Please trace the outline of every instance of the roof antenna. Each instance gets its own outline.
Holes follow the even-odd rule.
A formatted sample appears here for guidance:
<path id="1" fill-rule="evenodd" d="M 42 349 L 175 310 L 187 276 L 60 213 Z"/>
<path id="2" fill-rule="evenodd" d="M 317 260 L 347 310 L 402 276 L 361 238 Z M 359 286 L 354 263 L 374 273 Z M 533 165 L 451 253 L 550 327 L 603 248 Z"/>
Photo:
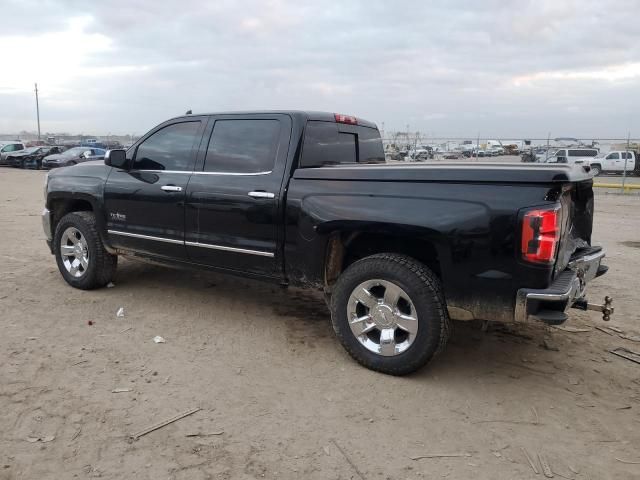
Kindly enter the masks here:
<path id="1" fill-rule="evenodd" d="M 192 114 L 192 110 L 190 109 L 186 111 L 185 115 L 190 115 Z"/>

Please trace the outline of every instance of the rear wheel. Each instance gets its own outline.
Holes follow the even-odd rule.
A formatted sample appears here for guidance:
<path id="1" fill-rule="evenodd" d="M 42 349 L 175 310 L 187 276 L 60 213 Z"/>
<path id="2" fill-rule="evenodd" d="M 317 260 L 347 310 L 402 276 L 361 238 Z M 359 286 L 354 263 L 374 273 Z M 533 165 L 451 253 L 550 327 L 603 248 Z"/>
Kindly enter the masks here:
<path id="1" fill-rule="evenodd" d="M 357 361 L 368 368 L 392 375 L 403 375 L 416 371 L 432 359 L 446 344 L 450 329 L 448 316 L 440 282 L 436 276 L 424 265 L 412 258 L 396 254 L 378 254 L 360 260 L 348 267 L 335 284 L 331 300 L 332 323 L 337 336 L 348 353 Z"/>
<path id="2" fill-rule="evenodd" d="M 117 264 L 117 256 L 109 254 L 105 249 L 97 229 L 94 213 L 84 211 L 71 213 L 64 216 L 57 225 L 54 237 L 54 250 L 59 270 L 67 283 L 76 288 L 87 290 L 101 287 L 110 282 L 115 272 Z"/>

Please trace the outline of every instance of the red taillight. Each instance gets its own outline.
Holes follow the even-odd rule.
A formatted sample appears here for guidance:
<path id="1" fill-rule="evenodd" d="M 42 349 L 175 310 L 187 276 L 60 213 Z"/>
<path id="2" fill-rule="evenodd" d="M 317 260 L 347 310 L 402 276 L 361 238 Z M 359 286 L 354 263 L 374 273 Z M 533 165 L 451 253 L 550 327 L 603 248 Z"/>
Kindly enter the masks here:
<path id="1" fill-rule="evenodd" d="M 351 116 L 335 113 L 334 116 L 336 122 L 339 123 L 354 125 L 357 125 L 357 118 L 353 116 Z"/>
<path id="2" fill-rule="evenodd" d="M 551 210 L 533 210 L 526 213 L 523 219 L 522 228 L 522 234 L 521 251 L 525 260 L 536 263 L 545 263 L 550 264 L 555 261 L 557 247 L 560 237 L 560 209 L 553 209 Z"/>

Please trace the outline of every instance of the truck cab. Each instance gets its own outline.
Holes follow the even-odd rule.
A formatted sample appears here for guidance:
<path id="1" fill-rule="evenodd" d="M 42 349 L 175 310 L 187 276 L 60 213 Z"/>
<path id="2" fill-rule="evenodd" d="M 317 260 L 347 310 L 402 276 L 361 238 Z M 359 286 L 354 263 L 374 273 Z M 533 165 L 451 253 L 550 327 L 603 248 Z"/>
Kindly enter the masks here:
<path id="1" fill-rule="evenodd" d="M 592 158 L 586 158 L 575 162 L 580 164 L 589 165 L 594 175 L 598 175 L 601 173 L 622 173 L 625 171 L 630 174 L 637 174 L 637 165 L 635 152 L 629 151 L 622 151 L 618 150 L 600 154 Z"/>

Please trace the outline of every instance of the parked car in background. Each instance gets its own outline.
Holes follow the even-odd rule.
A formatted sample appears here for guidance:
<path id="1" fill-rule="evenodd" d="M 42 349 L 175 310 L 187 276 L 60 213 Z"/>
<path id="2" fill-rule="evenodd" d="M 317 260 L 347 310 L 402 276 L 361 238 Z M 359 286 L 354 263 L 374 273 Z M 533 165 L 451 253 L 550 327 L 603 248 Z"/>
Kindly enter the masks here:
<path id="1" fill-rule="evenodd" d="M 73 165 L 91 160 L 97 160 L 104 159 L 104 157 L 106 150 L 97 148 L 83 147 L 74 147 L 59 154 L 49 155 L 42 160 L 42 168 L 49 169 Z"/>
<path id="2" fill-rule="evenodd" d="M 548 154 L 542 154 L 539 161 L 547 163 L 565 163 L 574 164 L 577 160 L 586 159 L 597 156 L 599 153 L 598 149 L 592 148 L 561 148 L 552 153 L 550 150 Z"/>
<path id="3" fill-rule="evenodd" d="M 640 174 L 640 166 L 637 161 L 635 153 L 630 151 L 612 151 L 605 154 L 600 154 L 592 158 L 576 160 L 575 164 L 589 165 L 593 174 L 598 175 L 601 173 L 622 173 L 626 170 L 629 175 L 636 175 Z"/>
<path id="4" fill-rule="evenodd" d="M 28 147 L 20 151 L 14 152 L 7 156 L 7 164 L 19 168 L 31 168 L 40 169 L 42 164 L 42 159 L 47 156 L 53 154 L 57 154 L 62 152 L 62 147 L 54 146 L 34 146 L 32 147 Z"/>
<path id="5" fill-rule="evenodd" d="M 24 150 L 25 147 L 23 143 L 19 141 L 0 141 L 0 165 L 8 165 L 7 158 L 11 153 L 19 151 Z"/>

